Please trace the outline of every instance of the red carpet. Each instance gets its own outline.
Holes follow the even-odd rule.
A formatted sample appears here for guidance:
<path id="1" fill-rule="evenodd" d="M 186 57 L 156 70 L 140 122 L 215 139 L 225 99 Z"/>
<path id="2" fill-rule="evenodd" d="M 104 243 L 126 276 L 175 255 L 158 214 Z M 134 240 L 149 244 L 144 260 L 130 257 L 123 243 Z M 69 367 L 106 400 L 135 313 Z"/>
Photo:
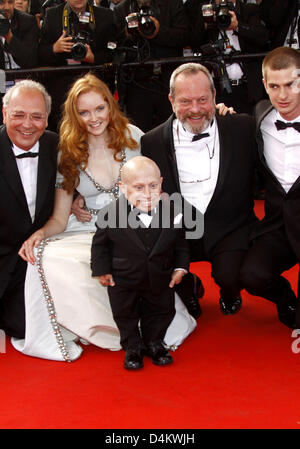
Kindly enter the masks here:
<path id="1" fill-rule="evenodd" d="M 300 354 L 293 353 L 291 347 L 293 340 L 290 330 L 278 321 L 274 305 L 260 298 L 252 297 L 243 291 L 243 309 L 235 316 L 223 316 L 219 310 L 218 301 L 218 289 L 211 279 L 209 263 L 196 263 L 191 268 L 201 276 L 207 291 L 202 302 L 203 314 L 195 331 L 174 354 L 174 365 L 162 368 L 155 366 L 146 358 L 144 369 L 138 372 L 128 372 L 122 368 L 124 352 L 111 352 L 88 346 L 79 360 L 70 364 L 37 359 L 25 356 L 14 350 L 7 339 L 6 353 L 0 354 L 1 378 L 0 429 L 63 429 L 90 428 L 107 429 L 222 429 L 300 429 L 300 423 Z M 298 267 L 286 273 L 295 288 L 298 274 Z"/>

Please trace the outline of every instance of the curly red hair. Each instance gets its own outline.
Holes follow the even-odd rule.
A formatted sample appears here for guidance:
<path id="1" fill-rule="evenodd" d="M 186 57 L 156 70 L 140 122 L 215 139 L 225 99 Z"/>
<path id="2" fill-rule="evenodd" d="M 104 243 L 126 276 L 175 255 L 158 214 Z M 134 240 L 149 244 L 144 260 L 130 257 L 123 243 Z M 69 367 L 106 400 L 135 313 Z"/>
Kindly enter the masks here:
<path id="1" fill-rule="evenodd" d="M 108 104 L 109 108 L 109 122 L 107 127 L 108 137 L 108 147 L 113 150 L 113 155 L 115 160 L 119 161 L 118 156 L 121 150 L 126 147 L 132 150 L 138 148 L 138 144 L 131 136 L 130 131 L 128 126 L 129 122 L 125 115 L 121 112 L 117 103 L 106 84 L 90 72 L 73 83 L 63 107 L 63 114 L 60 126 L 60 136 L 59 140 L 60 158 L 58 169 L 60 173 L 65 177 L 62 186 L 67 192 L 72 193 L 79 183 L 80 167 L 86 168 L 88 161 L 88 134 L 84 123 L 77 111 L 77 99 L 81 94 L 93 91 L 99 93 Z"/>

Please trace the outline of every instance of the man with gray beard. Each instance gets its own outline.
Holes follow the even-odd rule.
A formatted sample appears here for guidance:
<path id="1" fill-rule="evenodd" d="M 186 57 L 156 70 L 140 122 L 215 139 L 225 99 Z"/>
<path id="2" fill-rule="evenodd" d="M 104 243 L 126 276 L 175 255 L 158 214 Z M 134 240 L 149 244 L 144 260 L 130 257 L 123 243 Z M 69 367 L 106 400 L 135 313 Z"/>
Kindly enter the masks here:
<path id="1" fill-rule="evenodd" d="M 170 92 L 169 97 L 174 113 L 166 122 L 145 134 L 142 138 L 142 154 L 154 160 L 160 168 L 163 179 L 162 189 L 169 194 L 180 192 L 184 199 L 204 215 L 204 234 L 202 238 L 190 241 L 192 261 L 209 261 L 212 266 L 212 276 L 220 288 L 220 309 L 226 315 L 237 313 L 240 309 L 242 302 L 240 292 L 242 287 L 239 278 L 240 267 L 248 246 L 249 229 L 256 219 L 253 209 L 253 178 L 255 163 L 255 131 L 253 119 L 245 114 L 227 115 L 223 117 L 215 114 L 215 87 L 209 72 L 204 66 L 194 63 L 180 65 L 173 73 L 170 80 Z M 185 276 L 177 291 L 182 298 L 188 297 L 187 291 L 193 289 L 193 276 L 190 274 Z"/>

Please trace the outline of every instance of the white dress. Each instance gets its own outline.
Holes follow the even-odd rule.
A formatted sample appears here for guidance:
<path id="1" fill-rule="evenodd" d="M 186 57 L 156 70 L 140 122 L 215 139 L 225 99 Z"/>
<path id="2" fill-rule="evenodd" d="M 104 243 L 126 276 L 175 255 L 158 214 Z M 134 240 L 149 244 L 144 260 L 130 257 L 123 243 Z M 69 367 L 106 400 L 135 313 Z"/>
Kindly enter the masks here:
<path id="1" fill-rule="evenodd" d="M 112 316 L 106 287 L 102 287 L 96 279 L 91 277 L 90 260 L 90 252 L 92 239 L 95 231 L 96 211 L 107 205 L 111 201 L 115 199 L 113 194 L 98 190 L 88 172 L 81 171 L 78 191 L 85 199 L 87 209 L 92 213 L 92 220 L 87 223 L 77 222 L 75 215 L 70 216 L 66 230 L 62 233 L 43 241 L 37 250 L 37 261 L 35 265 L 28 264 L 25 283 L 26 332 L 25 339 L 12 338 L 12 343 L 15 348 L 25 354 L 33 356 L 52 360 L 71 361 L 76 360 L 82 353 L 82 347 L 78 342 L 94 344 L 99 347 L 111 350 L 121 350 L 119 332 Z M 175 294 L 176 314 L 166 333 L 165 342 L 170 349 L 175 349 L 196 328 L 196 321 L 190 315 L 177 294 Z M 139 142 L 142 133 L 138 128 L 130 125 L 132 137 Z M 125 149 L 125 161 L 140 154 L 139 150 L 134 151 Z M 62 181 L 62 176 L 58 173 L 58 183 Z"/>

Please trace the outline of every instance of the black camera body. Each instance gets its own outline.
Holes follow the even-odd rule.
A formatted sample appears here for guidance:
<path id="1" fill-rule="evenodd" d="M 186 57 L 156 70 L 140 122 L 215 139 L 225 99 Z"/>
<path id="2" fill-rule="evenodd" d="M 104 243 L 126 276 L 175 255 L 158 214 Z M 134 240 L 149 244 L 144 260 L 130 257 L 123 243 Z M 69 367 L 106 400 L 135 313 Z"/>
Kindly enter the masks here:
<path id="1" fill-rule="evenodd" d="M 150 39 L 155 35 L 157 28 L 156 24 L 150 16 L 154 17 L 154 13 L 151 7 L 151 2 L 144 1 L 144 2 L 137 3 L 137 10 L 133 13 L 126 16 L 127 27 L 129 34 L 135 34 L 137 32 L 144 37 Z"/>
<path id="2" fill-rule="evenodd" d="M 202 8 L 202 15 L 205 23 L 209 26 L 215 25 L 222 30 L 226 30 L 230 26 L 231 22 L 231 16 L 229 12 L 234 10 L 234 7 L 230 1 L 224 0 L 220 0 L 218 5 L 214 0 L 212 3 L 203 5 Z"/>
<path id="3" fill-rule="evenodd" d="M 10 28 L 10 24 L 8 19 L 7 19 L 4 11 L 0 9 L 0 36 L 4 36 L 8 34 Z"/>
<path id="4" fill-rule="evenodd" d="M 71 28 L 77 31 L 72 35 L 72 39 L 74 43 L 71 50 L 71 57 L 75 60 L 80 61 L 84 59 L 87 53 L 87 49 L 86 44 L 91 45 L 93 40 L 92 39 L 90 27 L 89 25 L 90 15 L 87 11 L 78 15 L 78 23 L 74 24 L 72 22 L 74 15 L 70 13 L 69 17 Z"/>

